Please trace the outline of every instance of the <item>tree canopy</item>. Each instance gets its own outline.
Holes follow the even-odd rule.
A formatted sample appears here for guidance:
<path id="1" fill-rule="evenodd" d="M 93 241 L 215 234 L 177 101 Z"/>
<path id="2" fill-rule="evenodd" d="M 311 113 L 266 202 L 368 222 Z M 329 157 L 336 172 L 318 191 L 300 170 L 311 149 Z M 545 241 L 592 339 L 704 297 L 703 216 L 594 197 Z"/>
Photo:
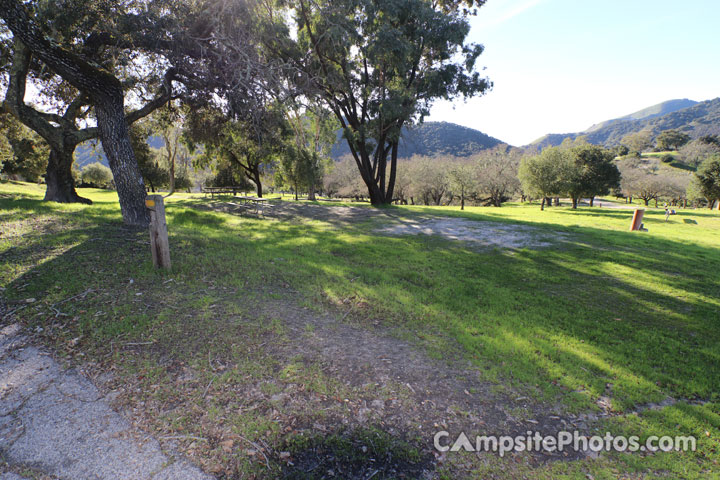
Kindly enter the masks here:
<path id="1" fill-rule="evenodd" d="M 554 195 L 558 195 L 564 191 L 564 187 L 563 168 L 567 166 L 567 157 L 564 150 L 559 147 L 550 147 L 544 149 L 539 155 L 531 157 L 527 157 L 522 160 L 519 167 L 518 176 L 521 182 L 523 190 L 528 195 L 542 198 L 541 209 L 544 209 L 545 203 L 545 199 Z"/>
<path id="2" fill-rule="evenodd" d="M 657 148 L 661 150 L 677 150 L 690 141 L 691 137 L 685 133 L 674 129 L 669 130 L 665 130 L 658 135 L 656 139 Z"/>
<path id="3" fill-rule="evenodd" d="M 403 126 L 421 119 L 427 114 L 434 100 L 474 96 L 487 91 L 492 84 L 475 71 L 476 60 L 483 50 L 481 45 L 464 43 L 470 27 L 465 16 L 485 2 L 434 2 L 426 0 L 364 0 L 316 1 L 298 0 L 287 5 L 297 29 L 295 39 L 285 20 L 275 21 L 266 41 L 267 49 L 275 55 L 288 60 L 302 80 L 305 96 L 320 98 L 337 118 L 373 204 L 392 202 L 397 166 L 398 145 Z"/>

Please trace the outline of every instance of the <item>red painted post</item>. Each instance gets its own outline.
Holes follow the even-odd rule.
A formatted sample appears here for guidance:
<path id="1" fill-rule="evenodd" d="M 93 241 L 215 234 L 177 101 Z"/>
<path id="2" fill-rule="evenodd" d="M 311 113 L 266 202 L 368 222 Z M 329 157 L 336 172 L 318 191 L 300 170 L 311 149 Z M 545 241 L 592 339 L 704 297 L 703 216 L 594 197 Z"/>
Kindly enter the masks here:
<path id="1" fill-rule="evenodd" d="M 642 223 L 642 221 L 645 211 L 644 209 L 636 209 L 634 213 L 632 221 L 630 230 L 633 231 L 639 231 L 641 227 Z"/>

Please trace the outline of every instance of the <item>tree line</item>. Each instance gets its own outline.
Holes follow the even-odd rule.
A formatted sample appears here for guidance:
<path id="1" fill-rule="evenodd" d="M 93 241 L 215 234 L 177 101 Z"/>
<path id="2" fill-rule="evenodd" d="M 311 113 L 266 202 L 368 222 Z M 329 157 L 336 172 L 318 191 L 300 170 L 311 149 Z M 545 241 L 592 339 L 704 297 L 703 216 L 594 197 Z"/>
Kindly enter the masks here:
<path id="1" fill-rule="evenodd" d="M 659 165 L 653 159 L 631 155 L 617 156 L 618 151 L 586 143 L 580 138 L 557 147 L 548 147 L 536 154 L 528 154 L 522 150 L 502 145 L 468 158 L 444 156 L 431 157 L 415 157 L 399 162 L 394 201 L 401 204 L 430 205 L 458 205 L 463 209 L 467 204 L 499 207 L 509 200 L 539 201 L 541 209 L 559 204 L 559 197 L 569 198 L 573 209 L 585 198 L 592 207 L 596 197 L 609 195 L 629 202 L 640 198 L 647 207 L 652 200 L 656 207 L 660 199 L 673 206 L 711 206 L 720 199 L 720 155 L 707 156 L 695 172 Z M 366 194 L 362 183 L 354 171 L 351 159 L 346 158 L 330 167 L 324 174 L 323 191 L 328 196 L 362 200 Z"/>

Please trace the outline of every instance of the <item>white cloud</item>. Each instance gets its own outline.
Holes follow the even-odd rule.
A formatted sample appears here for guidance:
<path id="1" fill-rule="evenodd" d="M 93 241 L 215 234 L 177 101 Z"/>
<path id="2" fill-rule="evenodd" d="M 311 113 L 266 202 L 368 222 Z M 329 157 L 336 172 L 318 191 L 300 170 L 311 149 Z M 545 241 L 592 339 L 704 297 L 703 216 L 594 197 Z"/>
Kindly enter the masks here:
<path id="1" fill-rule="evenodd" d="M 508 21 L 545 1 L 546 0 L 527 0 L 519 2 L 510 0 L 503 3 L 488 3 L 482 11 L 481 18 L 477 25 L 483 28 L 489 28 L 497 26 Z M 492 8 L 496 5 L 501 5 L 505 8 Z"/>

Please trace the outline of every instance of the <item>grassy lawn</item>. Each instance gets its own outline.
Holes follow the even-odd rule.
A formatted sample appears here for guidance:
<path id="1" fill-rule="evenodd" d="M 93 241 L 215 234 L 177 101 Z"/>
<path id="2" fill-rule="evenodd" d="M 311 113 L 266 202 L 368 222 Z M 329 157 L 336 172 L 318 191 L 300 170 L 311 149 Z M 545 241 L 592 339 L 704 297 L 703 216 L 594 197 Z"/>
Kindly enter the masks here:
<path id="1" fill-rule="evenodd" d="M 468 364 L 499 397 L 525 397 L 559 415 L 606 413 L 590 427 L 595 431 L 641 435 L 696 435 L 698 451 L 649 454 L 602 454 L 599 458 L 541 463 L 458 455 L 432 467 L 448 478 L 718 478 L 720 451 L 720 211 L 681 210 L 666 223 L 663 209 L 649 208 L 645 216 L 646 233 L 628 232 L 632 209 L 552 207 L 541 212 L 537 205 L 511 205 L 503 208 L 389 207 L 387 214 L 412 218 L 438 215 L 532 226 L 543 232 L 564 234 L 551 246 L 539 249 L 480 249 L 432 235 L 386 237 L 373 233 L 384 217 L 375 215 L 350 223 L 308 218 L 281 220 L 234 215 L 199 208 L 207 201 L 198 195 L 178 194 L 166 200 L 173 270 L 159 273 L 152 268 L 145 232 L 122 228 L 115 193 L 95 189 L 81 192 L 96 202 L 91 206 L 43 204 L 41 186 L 3 182 L 0 187 L 0 286 L 11 311 L 71 362 L 80 362 L 101 371 L 113 370 L 119 384 L 128 385 L 121 399 L 129 406 L 150 412 L 147 426 L 161 436 L 177 439 L 184 451 L 210 471 L 232 479 L 247 471 L 269 479 L 290 471 L 285 458 L 303 458 L 299 452 L 327 450 L 347 464 L 395 455 L 408 465 L 428 465 L 422 452 L 433 439 L 395 436 L 368 428 L 349 435 L 329 433 L 324 441 L 298 432 L 301 424 L 344 414 L 341 405 L 321 414 L 313 402 L 293 410 L 297 425 L 283 416 L 288 409 L 273 399 L 254 409 L 241 400 L 257 387 L 269 399 L 300 385 L 305 396 L 354 400 L 356 392 L 316 365 L 283 359 L 265 346 L 271 337 L 293 344 L 282 310 L 261 310 L 266 297 L 280 301 L 291 293 L 309 312 L 328 312 L 359 328 L 379 328 L 409 342 L 433 358 Z M 293 472 L 290 478 L 321 478 L 321 474 Z M 662 408 L 643 410 L 670 398 L 678 402 Z M 359 444 L 372 445 L 367 456 L 356 451 Z M 373 478 L 395 478 L 390 469 Z M 190 381 L 177 380 L 190 370 Z"/>

